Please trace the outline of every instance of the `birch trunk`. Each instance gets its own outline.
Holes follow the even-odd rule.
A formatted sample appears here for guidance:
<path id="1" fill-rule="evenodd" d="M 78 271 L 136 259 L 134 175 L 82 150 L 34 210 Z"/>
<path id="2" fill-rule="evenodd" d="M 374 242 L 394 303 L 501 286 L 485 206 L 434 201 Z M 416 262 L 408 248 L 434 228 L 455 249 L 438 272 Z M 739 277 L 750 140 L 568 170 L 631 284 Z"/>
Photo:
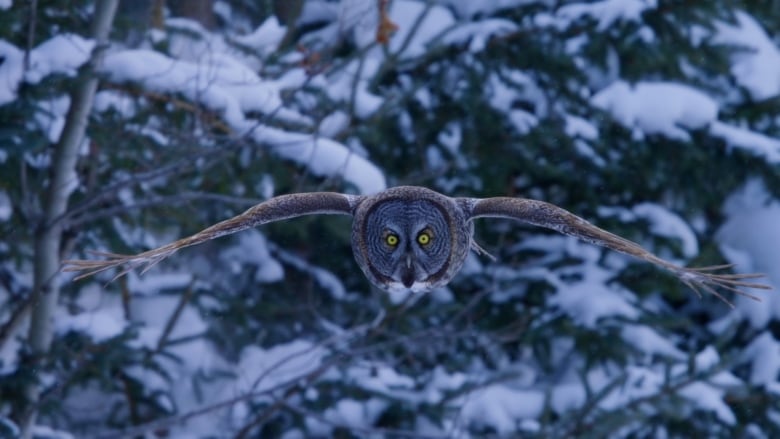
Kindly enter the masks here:
<path id="1" fill-rule="evenodd" d="M 52 329 L 59 296 L 59 285 L 56 278 L 61 262 L 60 248 L 62 239 L 62 224 L 58 219 L 66 212 L 69 196 L 77 184 L 75 171 L 79 148 L 84 140 L 88 118 L 98 84 L 96 70 L 102 59 L 119 0 L 98 0 L 95 5 L 95 14 L 90 35 L 96 40 L 96 46 L 86 71 L 87 77 L 80 82 L 71 97 L 71 104 L 62 134 L 53 154 L 51 180 L 45 197 L 43 217 L 35 232 L 34 275 L 33 303 L 31 312 L 28 339 L 34 367 L 50 349 L 53 335 Z M 23 438 L 31 438 L 37 415 L 37 410 L 41 389 L 37 384 L 31 384 L 25 391 L 29 408 L 22 422 Z"/>

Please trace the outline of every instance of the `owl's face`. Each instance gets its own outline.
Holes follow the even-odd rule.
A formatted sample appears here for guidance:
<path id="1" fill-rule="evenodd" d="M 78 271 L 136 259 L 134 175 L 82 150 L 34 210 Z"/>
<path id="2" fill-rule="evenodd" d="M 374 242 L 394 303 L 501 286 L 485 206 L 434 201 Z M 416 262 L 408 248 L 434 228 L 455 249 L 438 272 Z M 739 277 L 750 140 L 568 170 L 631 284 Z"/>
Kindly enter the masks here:
<path id="1" fill-rule="evenodd" d="M 427 200 L 418 200 L 409 202 L 389 202 L 380 204 L 367 216 L 367 225 L 366 244 L 371 261 L 370 267 L 378 278 L 382 279 L 386 289 L 397 290 L 406 289 L 416 292 L 429 290 L 435 277 L 445 268 L 451 248 L 450 235 L 447 222 L 443 214 L 437 206 Z"/>
<path id="2" fill-rule="evenodd" d="M 462 216 L 454 217 L 452 201 L 438 199 L 439 194 L 431 192 L 437 196 L 422 192 L 409 196 L 393 197 L 391 193 L 365 207 L 364 214 L 355 225 L 353 240 L 356 259 L 368 278 L 380 288 L 391 291 L 409 290 L 413 292 L 424 292 L 448 282 L 461 266 L 467 252 L 471 232 Z"/>

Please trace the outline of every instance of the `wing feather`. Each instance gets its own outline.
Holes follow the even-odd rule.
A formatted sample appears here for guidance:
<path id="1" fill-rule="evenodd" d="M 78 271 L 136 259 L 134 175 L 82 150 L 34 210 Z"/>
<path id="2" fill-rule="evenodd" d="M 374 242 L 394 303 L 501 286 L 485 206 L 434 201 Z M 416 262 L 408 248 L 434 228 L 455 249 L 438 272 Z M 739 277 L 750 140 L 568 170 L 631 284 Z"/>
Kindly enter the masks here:
<path id="1" fill-rule="evenodd" d="M 90 252 L 105 259 L 99 260 L 64 260 L 62 271 L 69 272 L 83 272 L 74 279 L 81 279 L 115 267 L 122 267 L 113 280 L 141 266 L 143 273 L 164 259 L 181 249 L 223 236 L 268 223 L 305 215 L 324 214 L 343 214 L 350 215 L 363 197 L 330 192 L 316 192 L 312 193 L 291 194 L 275 197 L 254 206 L 234 217 L 218 223 L 192 235 L 160 247 L 134 255 L 127 255 L 105 252 Z"/>
<path id="2" fill-rule="evenodd" d="M 563 234 L 631 256 L 644 260 L 669 271 L 700 296 L 702 289 L 714 295 L 733 308 L 733 304 L 720 294 L 716 289 L 723 289 L 759 301 L 759 298 L 742 290 L 744 288 L 770 290 L 768 285 L 745 281 L 766 276 L 760 273 L 734 274 L 716 272 L 733 268 L 731 264 L 719 265 L 697 268 L 682 267 L 665 260 L 644 249 L 638 244 L 604 230 L 573 214 L 555 205 L 541 201 L 521 198 L 496 197 L 484 199 L 462 198 L 458 200 L 470 219 L 485 217 L 495 217 L 510 218 L 557 231 Z"/>

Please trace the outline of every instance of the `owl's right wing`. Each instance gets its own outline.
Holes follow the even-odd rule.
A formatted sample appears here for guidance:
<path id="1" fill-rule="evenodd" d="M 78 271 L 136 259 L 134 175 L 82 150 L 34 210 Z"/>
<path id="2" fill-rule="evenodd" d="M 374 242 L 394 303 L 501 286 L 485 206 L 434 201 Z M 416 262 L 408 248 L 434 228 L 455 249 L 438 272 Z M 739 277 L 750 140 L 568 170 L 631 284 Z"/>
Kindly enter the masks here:
<path id="1" fill-rule="evenodd" d="M 541 201 L 521 198 L 497 197 L 485 199 L 465 198 L 458 199 L 468 218 L 493 217 L 510 218 L 538 226 L 545 227 L 590 243 L 611 249 L 624 254 L 644 260 L 669 271 L 698 294 L 701 289 L 713 294 L 729 305 L 734 306 L 718 292 L 717 287 L 757 300 L 758 298 L 741 290 L 740 288 L 771 289 L 771 286 L 745 281 L 765 276 L 759 273 L 741 274 L 715 273 L 714 272 L 732 267 L 727 265 L 693 268 L 679 266 L 663 259 L 644 249 L 638 244 L 604 230 L 573 214 L 555 205 Z"/>
<path id="2" fill-rule="evenodd" d="M 233 233 L 264 224 L 306 215 L 321 214 L 340 214 L 351 215 L 363 197 L 331 192 L 313 192 L 278 196 L 253 206 L 241 214 L 211 226 L 195 234 L 157 248 L 134 255 L 126 255 L 103 252 L 93 252 L 98 255 L 107 258 L 103 260 L 63 260 L 63 272 L 83 272 L 74 279 L 81 279 L 114 267 L 123 267 L 114 279 L 144 265 L 142 273 L 180 249 Z"/>

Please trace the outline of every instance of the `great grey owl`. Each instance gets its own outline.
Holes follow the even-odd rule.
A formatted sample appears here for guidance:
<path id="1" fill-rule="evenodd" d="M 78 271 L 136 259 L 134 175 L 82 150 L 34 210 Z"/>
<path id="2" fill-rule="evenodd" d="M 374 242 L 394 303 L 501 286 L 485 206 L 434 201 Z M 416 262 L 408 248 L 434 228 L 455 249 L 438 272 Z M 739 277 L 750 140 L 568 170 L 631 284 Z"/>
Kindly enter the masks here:
<path id="1" fill-rule="evenodd" d="M 480 250 L 473 240 L 473 219 L 483 217 L 499 217 L 515 219 L 546 228 L 650 262 L 669 271 L 698 294 L 704 289 L 730 304 L 716 289 L 720 288 L 756 299 L 738 288 L 771 289 L 767 286 L 747 281 L 763 274 L 726 274 L 714 272 L 731 267 L 724 265 L 696 268 L 678 266 L 656 256 L 635 243 L 608 232 L 557 206 L 537 200 L 504 197 L 486 198 L 452 198 L 423 187 L 402 186 L 388 189 L 375 195 L 359 196 L 328 192 L 303 193 L 278 196 L 256 205 L 239 215 L 209 227 L 193 235 L 152 250 L 134 255 L 98 253 L 107 259 L 99 261 L 81 260 L 65 261 L 64 271 L 84 271 L 77 279 L 114 267 L 123 267 L 117 277 L 143 265 L 144 271 L 182 248 L 270 222 L 311 214 L 344 214 L 353 216 L 352 247 L 356 261 L 369 280 L 380 289 L 424 292 L 447 284 L 462 267 L 470 249 Z"/>

